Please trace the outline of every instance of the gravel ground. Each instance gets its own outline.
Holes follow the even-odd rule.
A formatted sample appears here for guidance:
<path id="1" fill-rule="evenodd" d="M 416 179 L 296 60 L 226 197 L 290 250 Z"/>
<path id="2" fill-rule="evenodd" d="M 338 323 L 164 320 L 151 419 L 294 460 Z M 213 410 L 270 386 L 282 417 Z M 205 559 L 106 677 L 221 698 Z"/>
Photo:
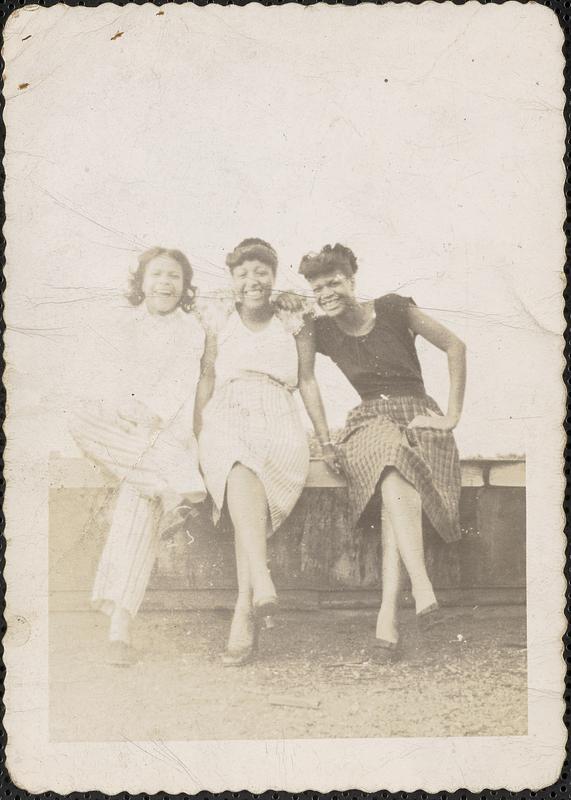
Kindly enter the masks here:
<path id="1" fill-rule="evenodd" d="M 411 611 L 402 612 L 403 649 L 401 659 L 395 664 L 377 664 L 371 658 L 369 644 L 374 633 L 375 612 L 370 610 L 327 610 L 283 612 L 273 630 L 262 633 L 259 661 L 238 669 L 225 669 L 218 663 L 230 622 L 229 614 L 215 611 L 141 613 L 134 626 L 134 642 L 140 653 L 139 663 L 127 669 L 105 664 L 106 619 L 95 613 L 52 613 L 50 631 L 50 732 L 52 741 L 259 739 L 346 737 L 476 736 L 525 735 L 527 731 L 527 694 L 525 612 L 523 607 L 482 608 L 446 609 L 445 622 L 428 633 L 419 634 Z"/>

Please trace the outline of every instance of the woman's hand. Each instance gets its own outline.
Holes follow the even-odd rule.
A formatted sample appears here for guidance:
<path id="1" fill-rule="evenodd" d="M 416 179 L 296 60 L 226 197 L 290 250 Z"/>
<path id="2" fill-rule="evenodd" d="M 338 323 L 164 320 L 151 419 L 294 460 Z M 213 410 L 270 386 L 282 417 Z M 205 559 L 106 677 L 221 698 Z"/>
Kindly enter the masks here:
<path id="1" fill-rule="evenodd" d="M 321 458 L 332 471 L 338 474 L 342 472 L 342 466 L 336 449 L 333 444 L 328 444 L 321 447 Z"/>
<path id="2" fill-rule="evenodd" d="M 416 428 L 446 431 L 452 431 L 457 425 L 459 420 L 448 415 L 440 415 L 429 409 L 427 415 L 418 415 L 411 421 L 407 427 L 410 429 Z"/>
<path id="3" fill-rule="evenodd" d="M 279 311 L 294 313 L 301 313 L 304 309 L 305 305 L 303 297 L 292 292 L 279 292 L 273 297 L 272 302 L 275 308 Z"/>

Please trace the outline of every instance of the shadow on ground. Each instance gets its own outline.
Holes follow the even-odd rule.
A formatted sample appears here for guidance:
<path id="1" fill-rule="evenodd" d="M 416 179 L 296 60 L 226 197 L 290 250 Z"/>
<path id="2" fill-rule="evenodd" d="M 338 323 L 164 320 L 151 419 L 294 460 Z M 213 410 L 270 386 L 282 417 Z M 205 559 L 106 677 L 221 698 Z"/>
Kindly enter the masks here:
<path id="1" fill-rule="evenodd" d="M 55 741 L 329 738 L 526 735 L 527 727 L 526 625 L 524 607 L 446 609 L 443 624 L 421 635 L 410 610 L 402 613 L 403 648 L 401 660 L 394 664 L 374 663 L 369 645 L 374 634 L 375 614 L 372 610 L 323 610 L 283 613 L 273 630 L 262 633 L 259 661 L 238 669 L 222 668 L 219 659 L 231 619 L 227 613 L 211 611 L 181 612 L 148 612 L 140 614 L 134 626 L 134 642 L 140 653 L 140 662 L 128 669 L 105 664 L 106 620 L 96 613 L 52 613 L 50 624 L 50 738 Z"/>

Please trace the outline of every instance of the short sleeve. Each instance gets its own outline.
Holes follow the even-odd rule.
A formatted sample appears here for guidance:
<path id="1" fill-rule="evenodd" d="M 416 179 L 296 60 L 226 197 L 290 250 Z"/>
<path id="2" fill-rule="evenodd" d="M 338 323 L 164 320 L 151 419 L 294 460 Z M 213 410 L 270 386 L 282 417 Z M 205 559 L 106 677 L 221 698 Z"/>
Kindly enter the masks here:
<path id="1" fill-rule="evenodd" d="M 375 303 L 376 312 L 379 317 L 383 317 L 390 320 L 392 328 L 401 335 L 414 337 L 410 329 L 408 312 L 411 308 L 415 308 L 416 304 L 413 298 L 400 295 L 396 294 L 388 294 L 378 299 Z"/>
<path id="2" fill-rule="evenodd" d="M 206 296 L 198 296 L 195 301 L 193 309 L 198 319 L 207 333 L 218 334 L 222 329 L 235 309 L 235 302 L 234 295 L 229 291 L 224 291 L 220 292 L 215 292 Z"/>
<path id="3" fill-rule="evenodd" d="M 406 314 L 410 308 L 417 305 L 412 297 L 406 297 L 395 293 L 391 293 L 378 298 L 376 302 L 376 306 L 396 314 Z"/>
<path id="4" fill-rule="evenodd" d="M 300 333 L 304 326 L 305 322 L 303 313 L 297 312 L 283 311 L 281 310 L 276 314 L 286 331 L 292 335 L 296 336 Z"/>
<path id="5" fill-rule="evenodd" d="M 295 311 L 290 311 L 279 308 L 276 309 L 276 315 L 287 332 L 295 336 L 299 334 L 305 325 L 308 319 L 312 319 L 314 315 L 313 303 L 311 303 L 306 299 L 301 299 L 300 307 Z"/>

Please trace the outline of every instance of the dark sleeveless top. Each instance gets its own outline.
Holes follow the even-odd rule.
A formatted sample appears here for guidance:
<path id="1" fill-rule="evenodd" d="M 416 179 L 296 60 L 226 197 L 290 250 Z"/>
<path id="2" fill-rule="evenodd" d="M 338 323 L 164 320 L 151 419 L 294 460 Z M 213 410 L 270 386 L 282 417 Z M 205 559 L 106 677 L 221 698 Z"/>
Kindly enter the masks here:
<path id="1" fill-rule="evenodd" d="M 333 318 L 322 316 L 315 319 L 316 350 L 334 361 L 357 391 L 363 400 L 375 398 L 382 394 L 389 395 L 408 395 L 423 396 L 425 392 L 421 369 L 416 350 L 414 336 L 408 326 L 408 309 L 415 304 L 413 300 L 396 294 L 387 294 L 374 301 L 376 317 L 373 329 L 366 336 L 355 336 L 346 334 L 338 327 Z"/>

